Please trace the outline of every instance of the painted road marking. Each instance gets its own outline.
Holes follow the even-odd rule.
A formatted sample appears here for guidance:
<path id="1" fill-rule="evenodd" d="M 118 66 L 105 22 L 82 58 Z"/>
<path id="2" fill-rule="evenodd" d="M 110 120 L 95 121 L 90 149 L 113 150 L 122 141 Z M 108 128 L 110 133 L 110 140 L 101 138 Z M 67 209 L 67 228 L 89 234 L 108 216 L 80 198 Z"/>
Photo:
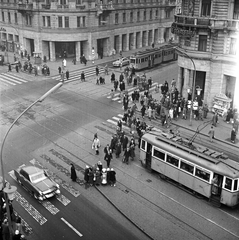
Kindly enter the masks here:
<path id="1" fill-rule="evenodd" d="M 63 218 L 60 219 L 73 230 L 78 236 L 82 237 L 84 235 L 82 234 L 76 229 L 68 222 Z"/>
<path id="2" fill-rule="evenodd" d="M 19 76 L 12 75 L 5 73 L 2 74 L 5 76 L 7 76 L 20 81 L 25 83 L 29 81 L 26 80 L 18 77 Z M 28 80 L 31 81 L 33 80 Z"/>

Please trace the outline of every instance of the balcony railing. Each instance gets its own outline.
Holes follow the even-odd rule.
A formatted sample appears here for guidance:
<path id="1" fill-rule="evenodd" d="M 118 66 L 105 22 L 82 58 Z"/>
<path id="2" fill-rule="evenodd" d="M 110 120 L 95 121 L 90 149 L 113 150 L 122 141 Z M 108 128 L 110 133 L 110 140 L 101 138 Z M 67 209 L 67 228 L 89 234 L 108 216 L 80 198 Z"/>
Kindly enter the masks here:
<path id="1" fill-rule="evenodd" d="M 57 9 L 69 9 L 69 5 L 57 5 Z"/>
<path id="2" fill-rule="evenodd" d="M 28 4 L 19 3 L 18 5 L 18 9 L 21 10 L 32 10 L 33 8 L 33 4 L 32 3 Z"/>
<path id="3" fill-rule="evenodd" d="M 192 26 L 190 25 L 199 26 L 203 26 L 205 27 L 210 26 L 210 19 L 208 18 L 200 17 L 196 17 L 181 15 L 175 15 L 175 23 L 184 24 L 182 25 L 187 25 Z"/>
<path id="4" fill-rule="evenodd" d="M 50 9 L 51 7 L 51 5 L 49 4 L 42 4 L 42 9 Z"/>
<path id="5" fill-rule="evenodd" d="M 76 4 L 76 9 L 81 9 L 82 10 L 86 8 L 86 6 L 82 4 Z"/>

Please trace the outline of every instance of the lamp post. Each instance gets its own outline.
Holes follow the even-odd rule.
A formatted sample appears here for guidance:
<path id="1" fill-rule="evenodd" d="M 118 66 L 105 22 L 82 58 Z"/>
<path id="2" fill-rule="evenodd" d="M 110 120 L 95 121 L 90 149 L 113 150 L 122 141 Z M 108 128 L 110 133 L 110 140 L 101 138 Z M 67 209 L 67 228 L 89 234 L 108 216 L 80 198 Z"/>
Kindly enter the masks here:
<path id="1" fill-rule="evenodd" d="M 63 84 L 64 83 L 59 83 L 56 85 L 39 98 L 35 101 L 22 112 L 13 122 L 7 131 L 2 141 L 0 155 L 1 167 L 2 179 L 4 196 L 6 200 L 6 208 L 8 219 L 10 236 L 10 240 L 12 240 L 12 226 L 10 212 L 8 199 L 10 200 L 12 199 L 11 194 L 14 192 L 11 190 L 17 190 L 14 188 L 13 189 L 8 185 L 9 186 L 5 186 L 5 175 L 3 163 L 3 150 L 4 144 L 9 133 L 12 128 L 15 124 L 22 116 L 24 114 L 37 103 L 40 102 L 41 102 L 52 93 L 59 89 Z M 6 194 L 9 194 L 8 198 L 7 198 Z"/>
<path id="2" fill-rule="evenodd" d="M 174 48 L 180 53 L 184 55 L 191 60 L 191 61 L 193 65 L 194 70 L 193 73 L 192 91 L 192 101 L 194 101 L 195 95 L 195 84 L 196 80 L 195 82 L 196 74 L 196 68 L 194 60 L 186 53 L 181 51 L 182 50 L 177 49 L 179 48 L 177 47 Z M 191 105 L 190 114 L 190 121 L 189 125 L 192 126 L 192 123 L 193 109 Z"/>

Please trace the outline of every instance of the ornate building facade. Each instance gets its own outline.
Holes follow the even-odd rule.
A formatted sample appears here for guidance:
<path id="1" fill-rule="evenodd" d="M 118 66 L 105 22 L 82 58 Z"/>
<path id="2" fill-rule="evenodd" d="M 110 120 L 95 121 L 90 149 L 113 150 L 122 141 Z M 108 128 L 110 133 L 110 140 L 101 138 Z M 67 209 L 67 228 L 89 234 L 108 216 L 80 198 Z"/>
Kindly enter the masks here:
<path id="1" fill-rule="evenodd" d="M 212 107 L 214 96 L 221 93 L 232 99 L 232 107 L 239 109 L 239 100 L 238 95 L 239 91 L 238 66 L 239 42 L 238 38 L 239 28 L 239 0 L 182 0 L 182 4 L 181 13 L 175 15 L 174 21 L 172 25 L 172 31 L 177 37 L 179 41 L 179 46 L 178 50 L 179 55 L 178 62 L 179 69 L 178 78 L 178 87 L 184 97 L 188 98 L 188 92 L 194 90 L 197 96 L 196 88 L 202 89 L 201 96 L 208 105 Z"/>
<path id="2" fill-rule="evenodd" d="M 0 24 L 0 35 L 1 45 L 5 45 L 9 51 L 27 50 L 31 55 L 34 51 L 42 56 L 46 56 L 47 60 L 54 61 L 64 54 L 70 57 L 76 57 L 77 61 L 83 53 L 87 59 L 97 58 L 111 55 L 113 48 L 116 52 L 123 51 L 127 51 L 133 49 L 139 49 L 146 46 L 150 46 L 154 43 L 162 43 L 168 41 L 173 35 L 170 30 L 176 5 L 176 0 L 101 0 L 28 0 L 0 0 L 1 9 Z"/>

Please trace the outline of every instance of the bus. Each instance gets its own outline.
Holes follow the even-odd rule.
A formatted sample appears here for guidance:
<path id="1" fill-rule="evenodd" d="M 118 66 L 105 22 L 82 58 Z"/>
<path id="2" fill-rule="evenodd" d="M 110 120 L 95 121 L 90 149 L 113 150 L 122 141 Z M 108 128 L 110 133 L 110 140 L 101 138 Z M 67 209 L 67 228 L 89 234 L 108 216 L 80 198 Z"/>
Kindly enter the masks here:
<path id="1" fill-rule="evenodd" d="M 142 136 L 140 146 L 140 159 L 143 166 L 160 174 L 161 177 L 170 179 L 182 185 L 193 192 L 204 196 L 217 206 L 224 205 L 231 207 L 236 207 L 239 202 L 239 163 L 228 158 L 225 154 L 217 152 L 199 145 L 175 135 L 156 132 L 149 132 L 151 133 L 146 133 Z"/>
<path id="2" fill-rule="evenodd" d="M 174 46 L 168 45 L 166 45 L 159 48 L 145 49 L 147 50 L 137 52 L 133 55 L 130 56 L 130 68 L 133 68 L 137 71 L 148 68 L 152 68 L 166 62 L 173 61 L 177 60 L 177 54 Z"/>

